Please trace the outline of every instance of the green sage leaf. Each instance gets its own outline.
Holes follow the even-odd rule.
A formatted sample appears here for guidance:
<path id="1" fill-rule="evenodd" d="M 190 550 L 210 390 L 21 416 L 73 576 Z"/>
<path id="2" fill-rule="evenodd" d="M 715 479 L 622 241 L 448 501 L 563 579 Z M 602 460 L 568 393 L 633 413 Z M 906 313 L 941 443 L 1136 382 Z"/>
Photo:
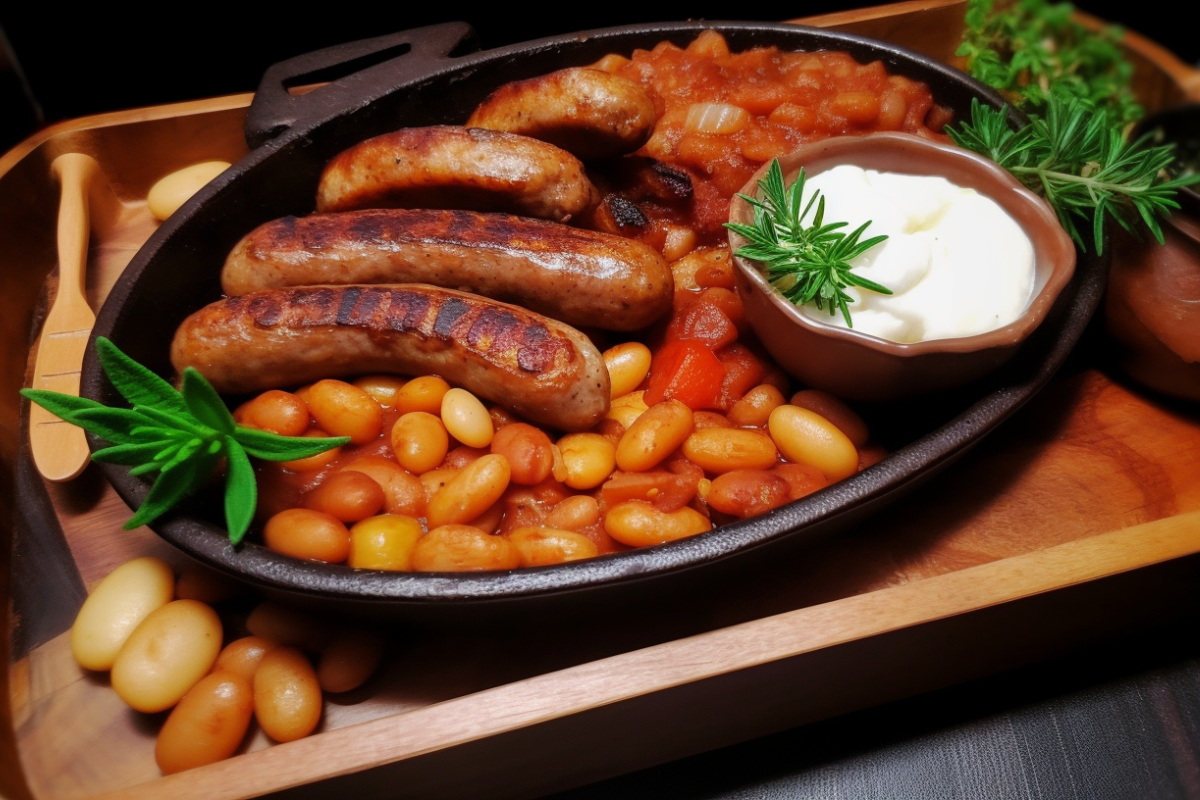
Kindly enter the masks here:
<path id="1" fill-rule="evenodd" d="M 186 367 L 182 377 L 182 397 L 192 415 L 203 424 L 222 434 L 229 434 L 234 431 L 236 424 L 224 402 L 212 386 L 198 371 L 191 367 Z"/>
<path id="2" fill-rule="evenodd" d="M 254 470 L 244 449 L 233 436 L 225 436 L 224 445 L 228 463 L 225 484 L 224 505 L 226 524 L 231 543 L 236 546 L 241 543 L 253 519 L 257 501 L 257 490 Z"/>
<path id="3" fill-rule="evenodd" d="M 153 406 L 166 411 L 186 413 L 187 407 L 179 393 L 166 381 L 152 371 L 138 363 L 122 352 L 106 337 L 97 337 L 96 349 L 106 376 L 114 386 L 131 405 Z"/>
<path id="4" fill-rule="evenodd" d="M 245 450 L 248 454 L 265 460 L 276 461 L 288 461 L 312 456 L 349 443 L 349 437 L 310 438 L 306 437 L 290 437 L 237 425 L 232 436 Z"/>
<path id="5" fill-rule="evenodd" d="M 153 484 L 149 493 L 134 515 L 123 527 L 127 530 L 152 522 L 202 485 L 208 478 L 217 462 L 217 457 L 204 453 L 197 457 L 180 463 L 173 469 L 163 470 Z"/>

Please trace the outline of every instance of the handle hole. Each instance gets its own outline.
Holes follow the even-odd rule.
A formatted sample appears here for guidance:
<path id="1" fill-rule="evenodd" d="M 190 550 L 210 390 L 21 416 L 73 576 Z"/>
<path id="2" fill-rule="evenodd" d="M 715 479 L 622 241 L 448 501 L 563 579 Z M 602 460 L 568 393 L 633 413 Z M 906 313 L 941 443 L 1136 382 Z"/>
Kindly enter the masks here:
<path id="1" fill-rule="evenodd" d="M 406 54 L 412 50 L 411 43 L 402 43 L 376 52 L 367 54 L 350 60 L 307 72 L 284 79 L 283 85 L 289 94 L 296 95 L 304 94 L 321 84 L 332 82 Z"/>

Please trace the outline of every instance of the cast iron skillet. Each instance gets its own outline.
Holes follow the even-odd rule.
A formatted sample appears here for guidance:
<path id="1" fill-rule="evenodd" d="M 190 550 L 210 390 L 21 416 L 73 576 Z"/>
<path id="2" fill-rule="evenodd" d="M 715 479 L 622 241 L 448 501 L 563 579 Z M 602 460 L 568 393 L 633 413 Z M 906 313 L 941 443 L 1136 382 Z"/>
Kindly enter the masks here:
<path id="1" fill-rule="evenodd" d="M 500 84 L 669 40 L 684 46 L 705 28 L 720 29 L 735 52 L 763 44 L 791 50 L 840 49 L 865 62 L 880 59 L 891 72 L 928 82 L 937 100 L 964 119 L 973 96 L 999 108 L 1000 98 L 954 69 L 899 48 L 850 35 L 783 24 L 717 22 L 646 24 L 565 35 L 468 55 L 474 32 L 461 22 L 425 28 L 312 53 L 270 68 L 247 116 L 247 139 L 255 149 L 163 224 L 131 262 L 100 314 L 92 335 L 108 337 L 135 359 L 171 378 L 168 349 L 174 330 L 187 314 L 220 297 L 219 270 L 227 251 L 252 227 L 279 216 L 311 213 L 321 167 L 335 154 L 362 139 L 404 126 L 462 123 L 479 101 Z M 220 503 L 203 496 L 152 526 L 162 537 L 200 561 L 258 586 L 270 596 L 421 622 L 477 619 L 501 614 L 557 611 L 572 606 L 639 602 L 639 598 L 709 591 L 735 570 L 740 572 L 866 518 L 946 466 L 995 428 L 1042 387 L 1077 343 L 1102 294 L 1106 269 L 1097 259 L 1083 257 L 1055 312 L 1006 369 L 961 391 L 902 407 L 890 406 L 874 427 L 894 452 L 880 463 L 847 480 L 765 515 L 671 544 L 552 567 L 479 574 L 416 574 L 364 571 L 295 561 L 250 542 L 235 550 L 220 527 Z M 105 381 L 91 346 L 83 366 L 83 395 L 112 405 L 121 399 Z M 120 496 L 133 507 L 141 503 L 149 486 L 118 465 L 101 465 Z M 292 97 L 286 87 L 319 81 L 330 68 L 374 64 L 311 94 Z"/>

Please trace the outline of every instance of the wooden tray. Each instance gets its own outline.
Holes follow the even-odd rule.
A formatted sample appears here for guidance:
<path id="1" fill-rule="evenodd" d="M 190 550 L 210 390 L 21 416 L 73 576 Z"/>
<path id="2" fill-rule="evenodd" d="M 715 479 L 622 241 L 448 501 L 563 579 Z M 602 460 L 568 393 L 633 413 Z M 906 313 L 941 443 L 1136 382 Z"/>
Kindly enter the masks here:
<path id="1" fill-rule="evenodd" d="M 1195 410 L 1157 401 L 1111 378 L 1092 336 L 1049 388 L 953 470 L 858 529 L 775 565 L 706 602 L 681 607 L 667 599 L 637 618 L 561 620 L 550 630 L 518 620 L 502 628 L 448 632 L 394 629 L 385 668 L 368 685 L 346 696 L 328 698 L 321 731 L 310 739 L 274 746 L 256 732 L 230 761 L 163 779 L 153 761 L 153 739 L 162 717 L 132 713 L 110 690 L 106 676 L 86 673 L 72 661 L 65 634 L 87 589 L 121 561 L 153 553 L 182 568 L 185 560 L 146 529 L 120 531 L 129 512 L 92 467 L 70 485 L 45 484 L 30 467 L 17 397 L 33 361 L 27 335 L 52 294 L 57 191 L 48 166 L 62 152 L 84 152 L 97 158 L 124 207 L 114 227 L 94 238 L 89 258 L 89 298 L 95 307 L 155 224 L 144 204 L 149 186 L 164 173 L 204 159 L 235 160 L 246 152 L 240 129 L 249 94 L 91 118 L 50 128 L 0 158 L 0 277 L 3 389 L 0 393 L 0 463 L 15 491 L 0 498 L 15 520 L 11 570 L 0 570 L 11 604 L 0 707 L 11 722 L 0 726 L 0 795 L 43 798 L 243 798 L 274 792 L 302 798 L 353 792 L 361 797 L 523 797 L 573 786 L 1047 657 L 1081 642 L 1175 615 L 1198 615 L 1195 581 L 1200 574 L 1200 418 Z M 949 59 L 945 38 L 961 29 L 961 2 L 911 3 L 813 19 Z M 1157 52 L 1143 72 L 1147 97 L 1182 97 L 1197 89 L 1185 66 Z"/>

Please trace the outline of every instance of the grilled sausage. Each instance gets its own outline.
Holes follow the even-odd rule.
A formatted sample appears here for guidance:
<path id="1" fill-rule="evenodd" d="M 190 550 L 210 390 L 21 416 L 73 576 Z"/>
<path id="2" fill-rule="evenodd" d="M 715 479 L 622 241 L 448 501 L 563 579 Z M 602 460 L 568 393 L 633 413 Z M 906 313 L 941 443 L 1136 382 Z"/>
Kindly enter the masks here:
<path id="1" fill-rule="evenodd" d="M 502 130 L 524 135 L 552 143 L 585 160 L 622 155 L 638 149 L 651 137 L 656 117 L 654 101 L 637 83 L 624 77 L 593 68 L 569 68 L 531 79 L 506 84 L 487 97 L 468 120 L 467 126 Z"/>
<path id="2" fill-rule="evenodd" d="M 545 142 L 507 132 L 451 126 L 408 128 L 369 139 L 337 155 L 325 168 L 318 187 L 317 210 L 323 212 L 386 207 L 413 208 L 455 208 L 484 211 L 501 211 L 564 222 L 594 205 L 599 195 L 585 174 L 582 163 L 568 152 Z"/>
<path id="3" fill-rule="evenodd" d="M 478 395 L 508 407 L 532 421 L 557 429 L 574 431 L 591 427 L 608 411 L 609 377 L 600 352 L 575 329 L 524 309 L 464 293 L 424 285 L 410 284 L 384 286 L 323 286 L 273 290 L 223 299 L 193 313 L 177 330 L 171 349 L 172 364 L 180 371 L 189 366 L 196 368 L 222 393 L 244 393 L 299 384 L 323 378 L 375 372 L 416 375 L 435 374 Z"/>
<path id="4" fill-rule="evenodd" d="M 359 283 L 427 283 L 470 292 L 517 304 L 572 324 L 624 331 L 642 329 L 671 310 L 674 283 L 668 263 L 651 247 L 623 237 L 574 228 L 558 223 L 508 215 L 452 210 L 373 209 L 335 214 L 318 214 L 302 218 L 289 217 L 264 224 L 247 235 L 229 254 L 221 277 L 225 293 L 232 295 L 286 286 Z"/>

